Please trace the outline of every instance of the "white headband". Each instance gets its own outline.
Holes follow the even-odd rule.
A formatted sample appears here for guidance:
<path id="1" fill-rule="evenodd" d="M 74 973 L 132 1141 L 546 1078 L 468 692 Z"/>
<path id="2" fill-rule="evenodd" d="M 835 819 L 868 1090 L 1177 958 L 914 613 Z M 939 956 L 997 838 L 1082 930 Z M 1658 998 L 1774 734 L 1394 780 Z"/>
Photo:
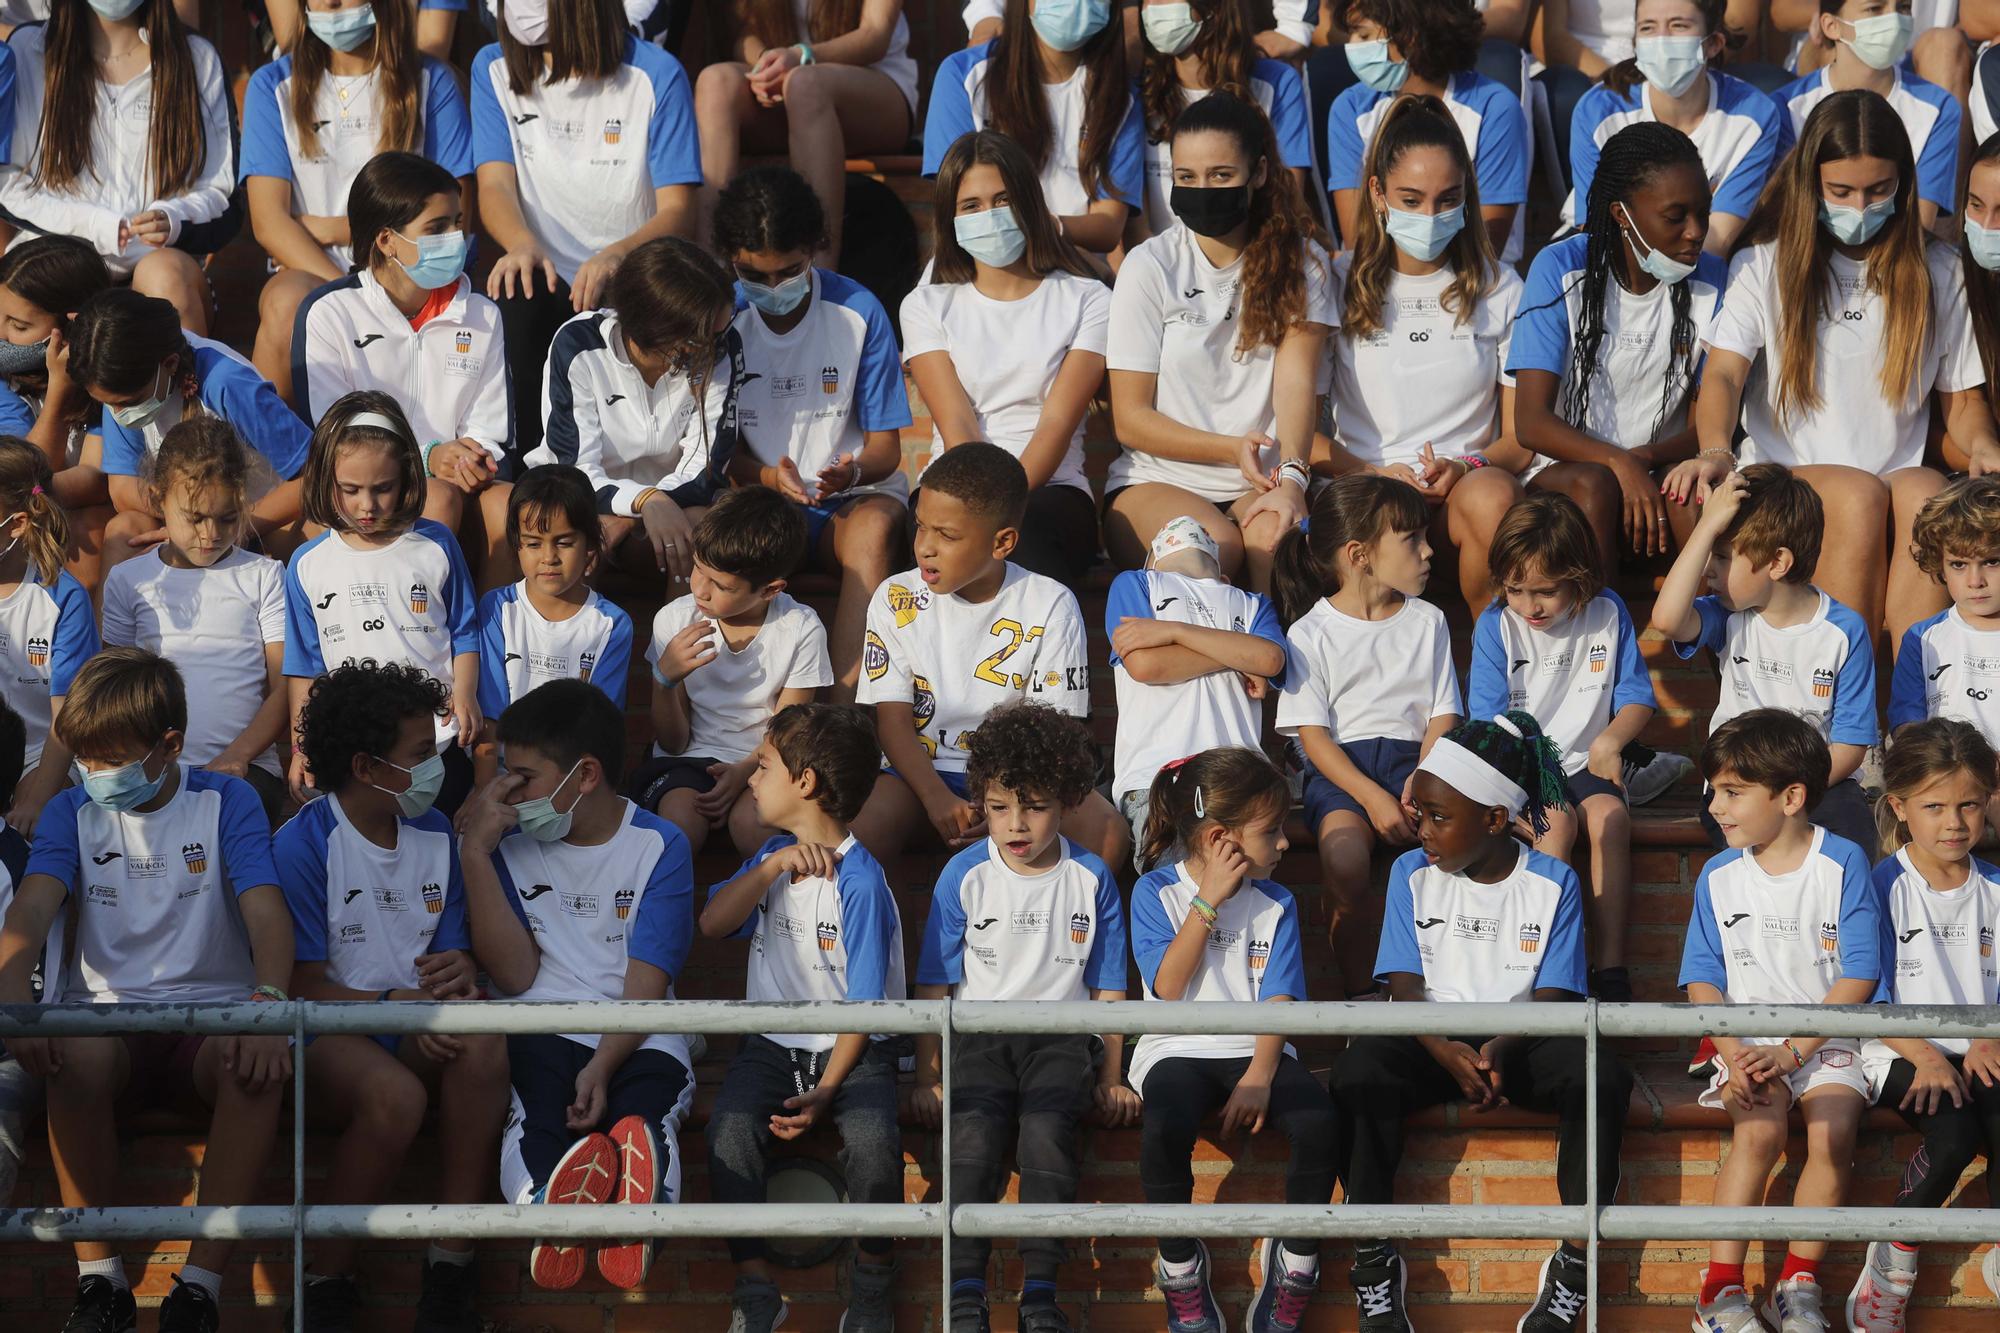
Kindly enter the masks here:
<path id="1" fill-rule="evenodd" d="M 1439 737 L 1416 770 L 1432 774 L 1481 806 L 1499 806 L 1505 808 L 1511 818 L 1520 816 L 1528 801 L 1527 792 L 1469 749 L 1448 738 Z"/>
<path id="2" fill-rule="evenodd" d="M 401 437 L 407 434 L 407 428 L 398 426 L 396 422 L 384 414 L 373 412 L 363 412 L 351 417 L 341 429 L 348 429 L 362 427 L 378 429 L 395 436 Z"/>

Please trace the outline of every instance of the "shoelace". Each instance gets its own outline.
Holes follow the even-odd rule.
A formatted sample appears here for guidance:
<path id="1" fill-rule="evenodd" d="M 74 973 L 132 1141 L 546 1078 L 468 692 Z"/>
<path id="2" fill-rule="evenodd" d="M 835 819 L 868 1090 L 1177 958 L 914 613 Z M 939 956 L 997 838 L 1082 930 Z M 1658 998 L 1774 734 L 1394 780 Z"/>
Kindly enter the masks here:
<path id="1" fill-rule="evenodd" d="M 78 1304 L 63 1327 L 63 1333 L 108 1333 L 115 1323 L 117 1288 L 109 1279 L 93 1276 L 80 1283 Z"/>
<path id="2" fill-rule="evenodd" d="M 1385 1281 L 1380 1283 L 1361 1286 L 1357 1291 L 1364 1315 L 1387 1315 L 1393 1311 L 1393 1282 Z"/>
<path id="3" fill-rule="evenodd" d="M 1178 1323 L 1196 1323 L 1205 1321 L 1205 1303 L 1203 1299 L 1203 1289 L 1200 1285 L 1193 1284 L 1184 1288 L 1165 1290 L 1165 1298 L 1169 1308 L 1172 1321 Z"/>
<path id="4" fill-rule="evenodd" d="M 1559 1281 L 1554 1284 L 1549 1306 L 1550 1312 L 1558 1318 L 1573 1321 L 1581 1311 L 1586 1301 L 1586 1293 L 1571 1289 Z"/>
<path id="5" fill-rule="evenodd" d="M 1303 1284 L 1294 1285 L 1280 1281 L 1274 1302 L 1273 1323 L 1282 1328 L 1294 1328 L 1299 1325 L 1314 1289 Z"/>

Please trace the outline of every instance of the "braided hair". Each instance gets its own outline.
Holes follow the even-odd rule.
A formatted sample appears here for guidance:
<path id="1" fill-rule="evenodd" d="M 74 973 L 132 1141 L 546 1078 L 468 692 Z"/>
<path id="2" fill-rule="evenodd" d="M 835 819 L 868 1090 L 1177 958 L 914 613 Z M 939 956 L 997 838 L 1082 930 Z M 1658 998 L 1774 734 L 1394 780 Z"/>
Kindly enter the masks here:
<path id="1" fill-rule="evenodd" d="M 1629 206 L 1630 197 L 1664 171 L 1687 165 L 1706 178 L 1699 151 L 1684 133 L 1660 122 L 1640 121 L 1623 128 L 1606 142 L 1589 192 L 1584 230 L 1588 239 L 1584 272 L 1573 288 L 1581 295 L 1570 361 L 1562 386 L 1559 413 L 1571 426 L 1586 430 L 1592 389 L 1606 332 L 1605 305 L 1610 284 L 1623 266 L 1627 241 L 1624 228 L 1611 215 L 1613 203 Z M 1654 441 L 1692 386 L 1696 339 L 1688 284 L 1673 284 L 1668 370 L 1649 439 Z M 1556 300 L 1566 301 L 1567 290 Z"/>
<path id="2" fill-rule="evenodd" d="M 1548 811 L 1569 805 L 1567 783 L 1560 753 L 1533 716 L 1522 710 L 1507 710 L 1490 721 L 1470 720 L 1449 731 L 1446 736 L 1522 788 L 1528 799 L 1522 811 L 1537 839 L 1548 833 Z"/>

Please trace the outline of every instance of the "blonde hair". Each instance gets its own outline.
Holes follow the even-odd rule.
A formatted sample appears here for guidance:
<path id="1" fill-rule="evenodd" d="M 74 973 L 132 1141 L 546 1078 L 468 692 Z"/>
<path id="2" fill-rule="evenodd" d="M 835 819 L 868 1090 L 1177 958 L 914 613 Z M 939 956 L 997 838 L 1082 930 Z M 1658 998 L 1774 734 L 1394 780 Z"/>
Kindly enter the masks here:
<path id="1" fill-rule="evenodd" d="M 146 471 L 149 493 L 157 506 L 173 495 L 191 495 L 211 487 L 221 487 L 239 510 L 247 504 L 247 451 L 234 426 L 223 418 L 206 415 L 184 419 L 166 432 Z"/>
<path id="2" fill-rule="evenodd" d="M 118 758 L 125 749 L 142 745 L 153 748 L 169 730 L 186 730 L 187 714 L 184 680 L 172 661 L 137 647 L 112 647 L 99 652 L 76 674 L 54 727 L 59 738 L 72 753 L 82 758 L 105 759 Z"/>
<path id="3" fill-rule="evenodd" d="M 308 521 L 339 532 L 353 530 L 338 502 L 335 474 L 338 458 L 344 450 L 370 446 L 389 454 L 397 463 L 400 471 L 398 502 L 394 512 L 382 525 L 384 532 L 402 532 L 413 526 L 420 515 L 425 497 L 425 474 L 423 458 L 404 413 L 392 396 L 375 390 L 355 390 L 335 401 L 322 417 L 313 434 L 302 478 L 303 514 Z M 377 423 L 355 424 L 353 419 L 368 413 L 388 420 L 388 427 Z"/>
<path id="4" fill-rule="evenodd" d="M 1920 570 L 1942 583 L 1943 562 L 1954 552 L 1985 559 L 2000 554 L 2000 476 L 1960 477 L 1924 503 L 1914 521 L 1910 551 Z"/>
<path id="5" fill-rule="evenodd" d="M 1883 849 L 1892 853 L 1911 841 L 1907 824 L 1897 818 L 1888 798 L 1906 801 L 1936 782 L 1963 771 L 1973 777 L 1987 797 L 2000 785 L 2000 758 L 1977 728 L 1963 720 L 1938 717 L 1909 725 L 1894 736 L 1884 762 L 1884 794 L 1875 807 L 1876 821 Z"/>
<path id="6" fill-rule="evenodd" d="M 26 525 L 22 541 L 40 583 L 51 586 L 63 571 L 71 535 L 67 514 L 52 496 L 53 474 L 47 459 L 40 449 L 18 437 L 0 437 L 0 516 L 25 515 Z"/>

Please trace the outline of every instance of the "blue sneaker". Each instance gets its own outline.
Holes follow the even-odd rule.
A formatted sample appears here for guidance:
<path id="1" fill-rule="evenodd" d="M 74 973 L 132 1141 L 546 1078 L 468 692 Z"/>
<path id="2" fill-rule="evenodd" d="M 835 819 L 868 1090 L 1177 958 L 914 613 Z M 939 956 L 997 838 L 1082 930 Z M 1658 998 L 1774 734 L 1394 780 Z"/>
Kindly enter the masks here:
<path id="1" fill-rule="evenodd" d="M 1317 1265 L 1308 1276 L 1292 1273 L 1281 1260 L 1279 1239 L 1272 1237 L 1263 1240 L 1256 1287 L 1244 1323 L 1245 1333 L 1293 1333 L 1300 1327 L 1306 1308 L 1318 1286 L 1319 1270 Z"/>
<path id="2" fill-rule="evenodd" d="M 1165 1299 L 1168 1310 L 1167 1333 L 1222 1333 L 1222 1317 L 1209 1284 L 1210 1259 L 1205 1243 L 1197 1241 L 1196 1267 L 1185 1275 L 1171 1276 L 1166 1273 L 1160 1261 L 1156 1258 L 1154 1274 L 1156 1286 Z"/>

